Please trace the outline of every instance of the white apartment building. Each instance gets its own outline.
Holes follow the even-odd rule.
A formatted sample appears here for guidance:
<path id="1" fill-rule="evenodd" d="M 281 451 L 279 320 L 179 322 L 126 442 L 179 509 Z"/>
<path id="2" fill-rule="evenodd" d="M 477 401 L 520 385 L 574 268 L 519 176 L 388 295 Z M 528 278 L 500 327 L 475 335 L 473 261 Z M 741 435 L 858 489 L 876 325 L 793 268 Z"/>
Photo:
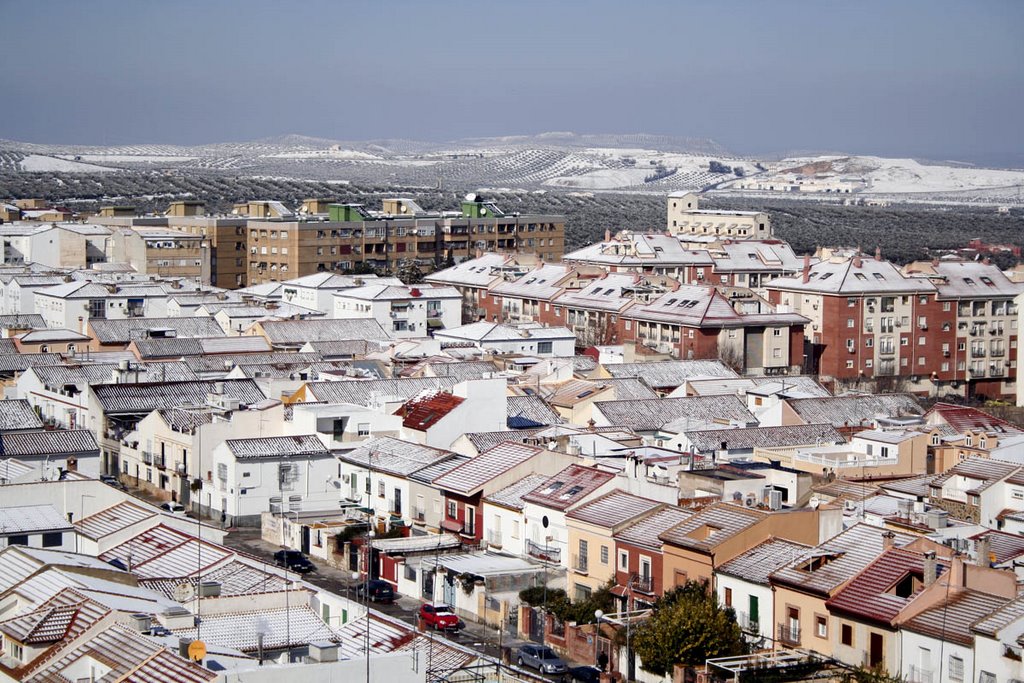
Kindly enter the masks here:
<path id="1" fill-rule="evenodd" d="M 86 280 L 75 280 L 36 291 L 34 311 L 42 316 L 48 327 L 84 331 L 90 319 L 154 318 L 166 316 L 167 293 L 162 287 L 152 284 L 102 284 Z"/>
<path id="2" fill-rule="evenodd" d="M 700 210 L 698 194 L 690 192 L 674 192 L 669 195 L 667 201 L 667 229 L 672 235 L 685 234 L 740 239 L 764 239 L 772 236 L 772 230 L 768 213 L 754 211 Z"/>
<path id="3" fill-rule="evenodd" d="M 395 338 L 425 337 L 432 331 L 457 327 L 461 324 L 462 306 L 462 296 L 455 287 L 420 285 L 388 285 L 375 283 L 335 293 L 333 314 L 334 318 L 372 318 L 378 321 L 382 328 Z"/>

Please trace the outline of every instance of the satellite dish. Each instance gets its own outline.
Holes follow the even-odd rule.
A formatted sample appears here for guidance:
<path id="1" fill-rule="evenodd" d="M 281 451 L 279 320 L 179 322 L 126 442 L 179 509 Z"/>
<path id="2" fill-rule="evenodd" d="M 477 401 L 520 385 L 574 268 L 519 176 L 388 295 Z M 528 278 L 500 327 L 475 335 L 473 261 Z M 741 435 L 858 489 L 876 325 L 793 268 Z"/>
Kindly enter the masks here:
<path id="1" fill-rule="evenodd" d="M 192 585 L 188 582 L 183 582 L 176 585 L 173 590 L 173 599 L 177 602 L 186 602 L 191 600 L 195 596 L 195 591 Z"/>
<path id="2" fill-rule="evenodd" d="M 477 199 L 477 194 L 471 192 L 467 194 L 466 193 L 465 200 L 468 202 L 475 202 Z"/>
<path id="3" fill-rule="evenodd" d="M 403 204 L 400 207 L 400 212 L 402 213 L 406 213 L 408 210 L 407 206 Z"/>
<path id="4" fill-rule="evenodd" d="M 193 640 L 188 647 L 188 654 L 191 661 L 197 662 L 202 660 L 207 655 L 207 649 L 205 643 L 200 640 Z"/>
<path id="5" fill-rule="evenodd" d="M 812 509 L 817 509 L 820 504 L 820 499 L 816 497 L 812 497 L 808 502 L 809 507 Z"/>
<path id="6" fill-rule="evenodd" d="M 480 210 L 481 215 L 486 215 L 487 213 L 487 209 L 482 207 Z"/>

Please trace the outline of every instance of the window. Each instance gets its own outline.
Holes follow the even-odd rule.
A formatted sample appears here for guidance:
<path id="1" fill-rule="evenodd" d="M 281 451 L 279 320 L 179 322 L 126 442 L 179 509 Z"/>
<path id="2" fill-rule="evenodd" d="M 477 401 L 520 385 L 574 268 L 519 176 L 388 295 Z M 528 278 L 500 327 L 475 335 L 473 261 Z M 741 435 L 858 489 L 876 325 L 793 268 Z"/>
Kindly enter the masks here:
<path id="1" fill-rule="evenodd" d="M 947 668 L 950 681 L 963 681 L 964 669 L 964 663 L 962 658 L 954 655 L 950 655 L 949 660 L 949 664 Z"/>
<path id="2" fill-rule="evenodd" d="M 841 641 L 842 645 L 852 647 L 853 645 L 853 630 L 852 625 L 848 624 L 842 624 L 841 629 Z"/>
<path id="3" fill-rule="evenodd" d="M 24 654 L 22 645 L 15 642 L 9 637 L 5 637 L 4 640 L 5 646 L 9 651 L 9 653 L 12 658 L 21 662 L 23 659 Z"/>
<path id="4" fill-rule="evenodd" d="M 732 607 L 733 603 L 732 599 L 733 597 L 732 592 L 732 588 L 724 588 L 723 602 L 726 607 Z"/>
<path id="5" fill-rule="evenodd" d="M 544 341 L 542 342 L 538 342 L 537 349 L 537 353 L 542 354 L 547 354 L 552 353 L 553 342 L 548 341 Z"/>
<path id="6" fill-rule="evenodd" d="M 601 546 L 600 551 L 600 560 L 601 564 L 607 565 L 609 562 L 609 551 L 608 546 Z"/>
<path id="7" fill-rule="evenodd" d="M 628 551 L 620 550 L 618 554 L 618 567 L 620 571 L 628 571 L 629 564 L 629 560 Z"/>
<path id="8" fill-rule="evenodd" d="M 979 676 L 978 683 L 996 683 L 996 678 L 995 674 L 985 671 L 980 671 Z"/>
<path id="9" fill-rule="evenodd" d="M 382 480 L 378 480 L 378 497 L 383 498 L 385 497 L 385 482 Z"/>
<path id="10" fill-rule="evenodd" d="M 782 329 L 780 328 L 773 328 L 772 331 L 774 337 L 778 337 L 782 336 Z"/>
<path id="11" fill-rule="evenodd" d="M 850 328 L 854 328 L 855 326 L 855 319 L 853 318 L 848 318 L 847 321 L 847 327 Z"/>
<path id="12" fill-rule="evenodd" d="M 818 638 L 827 638 L 827 617 L 823 615 L 815 615 L 815 633 Z"/>
<path id="13" fill-rule="evenodd" d="M 7 537 L 7 541 L 8 545 L 19 545 L 28 546 L 28 535 L 22 534 L 17 535 L 12 535 Z"/>
<path id="14" fill-rule="evenodd" d="M 452 519 L 457 519 L 457 503 L 453 500 L 448 500 L 447 503 L 447 516 Z"/>
<path id="15" fill-rule="evenodd" d="M 357 426 L 357 435 L 361 437 L 365 437 L 370 435 L 370 423 L 359 423 Z"/>

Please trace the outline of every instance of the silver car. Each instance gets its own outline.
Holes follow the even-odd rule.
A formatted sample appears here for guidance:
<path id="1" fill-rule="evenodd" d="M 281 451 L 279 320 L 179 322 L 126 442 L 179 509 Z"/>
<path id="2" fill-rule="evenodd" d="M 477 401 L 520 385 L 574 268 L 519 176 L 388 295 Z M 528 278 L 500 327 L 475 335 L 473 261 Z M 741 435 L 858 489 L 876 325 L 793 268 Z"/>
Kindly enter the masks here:
<path id="1" fill-rule="evenodd" d="M 520 667 L 528 666 L 542 673 L 553 674 L 561 674 L 568 671 L 568 666 L 550 647 L 532 644 L 527 644 L 520 647 L 518 651 L 517 663 Z"/>

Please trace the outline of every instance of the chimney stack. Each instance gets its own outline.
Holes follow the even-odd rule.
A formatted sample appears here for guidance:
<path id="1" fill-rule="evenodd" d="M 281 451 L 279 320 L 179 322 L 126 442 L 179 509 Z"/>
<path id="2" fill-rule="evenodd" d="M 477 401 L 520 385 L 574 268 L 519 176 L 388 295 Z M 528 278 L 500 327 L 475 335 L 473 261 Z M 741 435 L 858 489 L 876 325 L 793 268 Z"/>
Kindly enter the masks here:
<path id="1" fill-rule="evenodd" d="M 862 261 L 859 253 L 853 257 L 852 263 L 853 267 L 859 269 L 862 267 Z"/>
<path id="2" fill-rule="evenodd" d="M 881 261 L 882 259 L 881 253 L 880 246 L 876 246 L 875 255 L 875 257 L 874 255 L 876 261 Z"/>
<path id="3" fill-rule="evenodd" d="M 985 535 L 975 541 L 976 559 L 977 565 L 984 567 L 989 567 L 991 563 L 990 555 L 991 553 L 991 540 L 989 536 Z"/>
<path id="4" fill-rule="evenodd" d="M 891 531 L 887 531 L 882 534 L 882 540 L 883 550 L 887 550 L 893 548 L 895 544 L 895 533 Z"/>
<path id="5" fill-rule="evenodd" d="M 810 266 L 810 254 L 805 254 L 803 259 L 802 278 L 802 282 L 805 283 L 809 282 Z"/>
<path id="6" fill-rule="evenodd" d="M 924 553 L 924 561 L 923 566 L 924 582 L 925 586 L 929 586 L 934 583 L 937 577 L 937 573 L 938 569 L 935 551 L 928 551 Z"/>
<path id="7" fill-rule="evenodd" d="M 611 241 L 611 233 L 610 229 L 606 229 L 604 235 L 604 241 L 606 242 Z"/>

